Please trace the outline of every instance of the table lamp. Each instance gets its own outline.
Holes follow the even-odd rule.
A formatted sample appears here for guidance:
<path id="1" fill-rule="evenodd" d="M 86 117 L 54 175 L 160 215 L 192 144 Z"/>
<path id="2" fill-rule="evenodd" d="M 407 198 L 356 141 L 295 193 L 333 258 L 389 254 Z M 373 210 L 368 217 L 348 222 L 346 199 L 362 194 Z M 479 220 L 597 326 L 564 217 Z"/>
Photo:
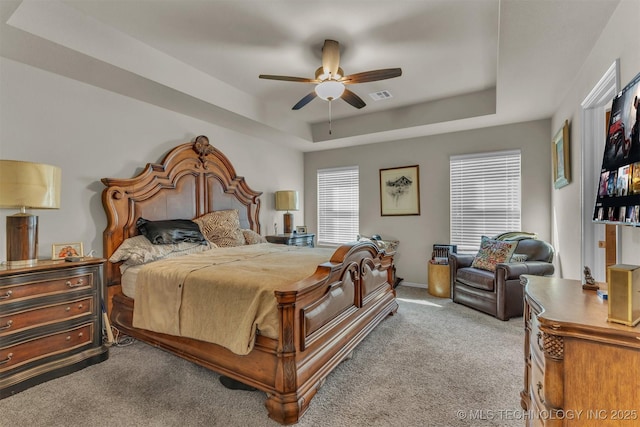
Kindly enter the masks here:
<path id="1" fill-rule="evenodd" d="M 292 233 L 293 214 L 290 213 L 291 210 L 296 211 L 299 209 L 298 198 L 298 192 L 290 190 L 286 190 L 282 191 L 275 191 L 275 209 L 279 211 L 287 211 L 284 215 L 284 234 Z"/>
<path id="2" fill-rule="evenodd" d="M 38 227 L 38 217 L 25 211 L 29 209 L 57 209 L 60 205 L 61 171 L 59 167 L 43 164 L 10 160 L 0 160 L 0 208 L 19 208 L 20 212 L 6 217 L 6 234 L 7 266 L 29 266 L 37 263 Z"/>

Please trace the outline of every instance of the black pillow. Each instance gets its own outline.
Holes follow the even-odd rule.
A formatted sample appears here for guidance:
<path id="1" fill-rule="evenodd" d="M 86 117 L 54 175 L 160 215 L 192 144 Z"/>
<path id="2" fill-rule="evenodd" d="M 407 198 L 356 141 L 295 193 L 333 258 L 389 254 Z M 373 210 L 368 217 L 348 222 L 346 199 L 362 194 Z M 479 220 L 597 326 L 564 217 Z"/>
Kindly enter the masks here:
<path id="1" fill-rule="evenodd" d="M 197 224 L 190 220 L 179 219 L 175 220 L 170 220 L 150 221 L 143 218 L 139 218 L 136 223 L 137 230 L 154 244 L 169 244 L 183 242 L 193 242 L 206 244 L 206 239 L 202 234 Z"/>

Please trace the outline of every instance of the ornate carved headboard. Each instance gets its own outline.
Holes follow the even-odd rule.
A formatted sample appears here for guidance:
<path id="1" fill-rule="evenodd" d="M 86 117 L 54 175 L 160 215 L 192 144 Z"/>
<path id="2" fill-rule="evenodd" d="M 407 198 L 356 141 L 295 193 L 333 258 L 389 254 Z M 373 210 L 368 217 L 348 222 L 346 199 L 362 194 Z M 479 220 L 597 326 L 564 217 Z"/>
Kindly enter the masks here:
<path id="1" fill-rule="evenodd" d="M 108 259 L 124 240 L 137 234 L 136 221 L 142 217 L 151 220 L 174 219 L 192 219 L 213 211 L 229 209 L 238 209 L 241 228 L 250 229 L 260 233 L 259 213 L 260 207 L 259 197 L 262 193 L 251 190 L 242 176 L 237 176 L 233 167 L 224 154 L 209 144 L 207 136 L 199 136 L 192 142 L 181 144 L 169 152 L 160 164 L 148 163 L 142 172 L 137 176 L 129 179 L 103 178 L 102 181 L 107 188 L 103 190 L 102 201 L 107 217 L 107 226 L 103 234 L 103 256 Z M 120 272 L 118 264 L 106 263 L 105 284 L 110 285 L 120 284 Z"/>

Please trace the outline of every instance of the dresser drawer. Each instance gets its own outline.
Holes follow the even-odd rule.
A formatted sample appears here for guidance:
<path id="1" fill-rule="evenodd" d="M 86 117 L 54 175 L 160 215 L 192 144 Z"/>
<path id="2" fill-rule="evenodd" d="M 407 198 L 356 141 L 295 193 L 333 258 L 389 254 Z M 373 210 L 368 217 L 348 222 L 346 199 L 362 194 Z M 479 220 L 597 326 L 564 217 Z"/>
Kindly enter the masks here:
<path id="1" fill-rule="evenodd" d="M 90 315 L 95 314 L 95 309 L 92 296 L 81 299 L 49 305 L 37 308 L 29 309 L 13 313 L 0 316 L 0 337 L 9 335 L 25 329 L 30 329 L 49 324 Z"/>
<path id="2" fill-rule="evenodd" d="M 91 344 L 93 339 L 94 324 L 92 323 L 75 328 L 24 342 L 0 349 L 0 374 L 6 371 L 36 360 L 59 354 Z"/>
<path id="3" fill-rule="evenodd" d="M 26 280 L 17 283 L 0 287 L 0 303 L 12 302 L 23 299 L 34 298 L 60 293 L 67 292 L 71 290 L 82 290 L 94 287 L 94 275 L 90 272 L 86 272 L 76 275 L 72 274 L 57 278 L 28 280 L 31 278 L 27 276 L 21 278 Z"/>

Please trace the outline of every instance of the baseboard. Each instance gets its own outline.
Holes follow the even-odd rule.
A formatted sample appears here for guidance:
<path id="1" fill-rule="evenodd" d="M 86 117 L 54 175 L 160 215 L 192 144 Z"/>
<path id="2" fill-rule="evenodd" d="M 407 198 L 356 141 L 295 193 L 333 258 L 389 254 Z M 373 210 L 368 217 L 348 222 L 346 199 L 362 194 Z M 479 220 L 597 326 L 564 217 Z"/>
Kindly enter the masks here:
<path id="1" fill-rule="evenodd" d="M 400 282 L 399 286 L 403 286 L 421 288 L 426 289 L 428 288 L 427 284 L 417 283 L 409 282 L 405 280 L 404 280 Z"/>

